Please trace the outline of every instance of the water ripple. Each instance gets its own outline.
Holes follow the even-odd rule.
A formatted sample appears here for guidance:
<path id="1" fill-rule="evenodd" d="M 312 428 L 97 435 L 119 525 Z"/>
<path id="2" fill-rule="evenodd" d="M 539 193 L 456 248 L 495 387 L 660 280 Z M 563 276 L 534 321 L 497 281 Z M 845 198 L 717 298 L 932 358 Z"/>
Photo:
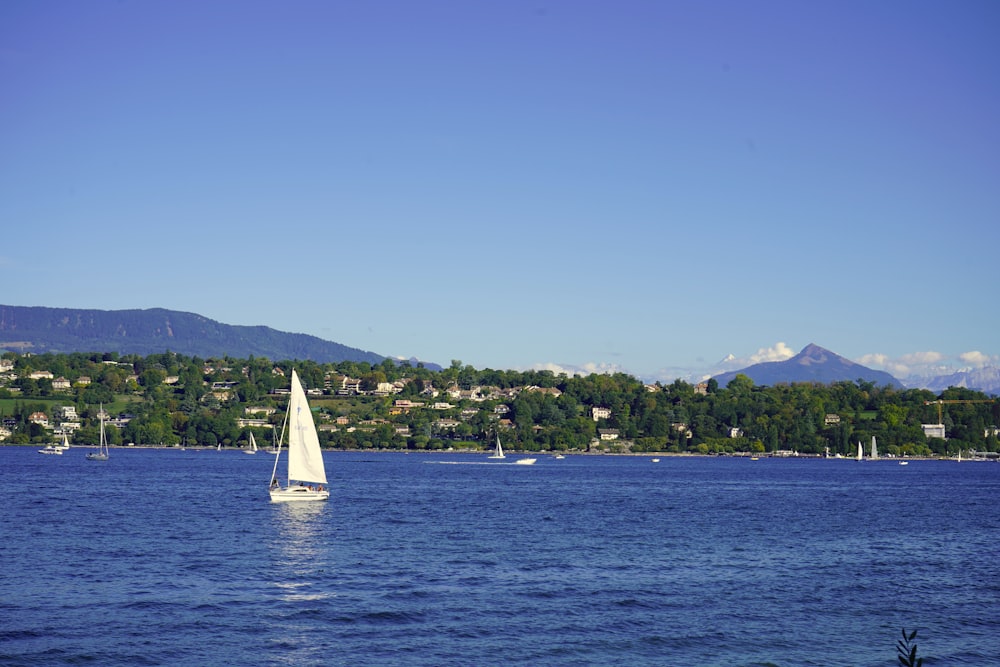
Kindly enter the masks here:
<path id="1" fill-rule="evenodd" d="M 269 458 L 214 452 L 119 450 L 107 466 L 88 466 L 72 457 L 41 457 L 24 448 L 0 448 L 0 481 L 9 491 L 0 536 L 8 576 L 0 580 L 0 665 L 373 665 L 454 666 L 505 664 L 571 665 L 882 666 L 891 663 L 899 627 L 917 628 L 925 663 L 962 666 L 1000 664 L 994 629 L 1000 614 L 1000 585 L 988 574 L 1000 521 L 990 509 L 1000 495 L 1000 466 L 858 466 L 824 461 L 771 462 L 750 468 L 743 460 L 667 458 L 656 467 L 625 457 L 575 457 L 531 466 L 420 465 L 423 456 L 326 453 L 334 494 L 330 503 L 293 506 L 266 502 Z M 42 483 L 52 491 L 43 502 L 29 491 Z M 155 469 L 156 485 L 134 485 Z"/>

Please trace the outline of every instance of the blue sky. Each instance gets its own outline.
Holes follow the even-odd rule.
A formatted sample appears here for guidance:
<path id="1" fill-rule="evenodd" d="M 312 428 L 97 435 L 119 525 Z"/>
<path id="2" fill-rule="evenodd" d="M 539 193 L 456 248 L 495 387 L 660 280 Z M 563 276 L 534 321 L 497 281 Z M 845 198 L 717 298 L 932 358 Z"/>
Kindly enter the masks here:
<path id="1" fill-rule="evenodd" d="M 378 353 L 493 368 L 618 369 L 646 378 L 668 378 L 704 372 L 731 353 L 734 364 L 787 357 L 811 342 L 901 377 L 927 366 L 1000 364 L 997 261 L 1000 221 L 1000 3 L 985 1 L 778 2 L 406 1 L 8 1 L 0 4 L 0 304 L 104 309 L 160 307 L 195 312 L 218 321 L 306 333 Z"/>

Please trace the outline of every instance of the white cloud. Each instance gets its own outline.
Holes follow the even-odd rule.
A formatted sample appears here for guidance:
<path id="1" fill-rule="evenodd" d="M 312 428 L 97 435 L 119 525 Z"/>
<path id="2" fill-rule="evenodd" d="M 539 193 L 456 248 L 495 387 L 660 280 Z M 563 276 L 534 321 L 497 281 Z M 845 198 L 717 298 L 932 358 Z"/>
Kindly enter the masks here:
<path id="1" fill-rule="evenodd" d="M 542 371 L 550 371 L 557 375 L 564 374 L 568 376 L 598 374 L 611 374 L 619 372 L 628 372 L 614 364 L 587 362 L 579 366 L 575 365 L 560 364 L 552 362 L 546 362 L 532 365 L 529 370 Z"/>
<path id="2" fill-rule="evenodd" d="M 717 363 L 715 368 L 708 371 L 709 376 L 729 371 L 739 370 L 755 364 L 767 362 L 783 361 L 795 356 L 796 352 L 783 342 L 777 342 L 774 346 L 767 348 L 759 348 L 755 353 L 745 357 L 737 357 L 731 353 Z"/>
<path id="3" fill-rule="evenodd" d="M 795 356 L 796 352 L 783 342 L 777 342 L 773 347 L 767 348 L 759 348 L 755 354 L 750 356 L 749 361 L 750 364 L 779 361 L 783 361 Z"/>
<path id="4" fill-rule="evenodd" d="M 854 361 L 869 368 L 885 371 L 898 378 L 907 377 L 913 373 L 913 365 L 906 360 L 912 356 L 916 361 L 916 355 L 906 355 L 898 359 L 894 359 L 882 353 L 869 353 Z M 917 353 L 918 355 L 922 354 L 935 355 L 938 353 Z"/>
<path id="5" fill-rule="evenodd" d="M 989 365 L 996 360 L 995 358 L 978 351 L 970 351 L 958 355 L 958 358 L 964 363 L 976 367 L 981 367 Z"/>
<path id="6" fill-rule="evenodd" d="M 950 373 L 958 370 L 955 363 L 956 358 L 967 367 L 979 368 L 997 363 L 1000 357 L 988 355 L 978 351 L 972 351 L 953 356 L 934 351 L 921 351 L 894 357 L 879 353 L 866 354 L 855 361 L 868 367 L 886 371 L 898 378 L 917 377 L 926 377 Z"/>
<path id="7" fill-rule="evenodd" d="M 903 364 L 921 366 L 939 364 L 946 357 L 942 353 L 931 351 L 926 351 L 902 355 L 898 361 Z"/>
<path id="8" fill-rule="evenodd" d="M 865 366 L 879 368 L 884 368 L 891 362 L 887 355 L 879 353 L 870 353 L 863 356 L 856 360 L 857 363 Z"/>

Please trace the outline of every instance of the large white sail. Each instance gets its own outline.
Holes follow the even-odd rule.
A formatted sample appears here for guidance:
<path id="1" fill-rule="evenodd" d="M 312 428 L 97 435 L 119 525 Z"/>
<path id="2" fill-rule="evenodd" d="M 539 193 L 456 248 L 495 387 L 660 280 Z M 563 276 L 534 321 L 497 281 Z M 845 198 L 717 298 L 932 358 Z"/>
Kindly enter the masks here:
<path id="1" fill-rule="evenodd" d="M 871 445 L 871 450 L 870 455 L 872 460 L 876 460 L 879 458 L 877 449 L 876 440 L 875 436 L 872 436 Z"/>
<path id="2" fill-rule="evenodd" d="M 292 480 L 322 484 L 327 483 L 320 445 L 313 418 L 304 392 L 297 374 L 293 368 L 291 380 L 291 391 L 288 409 L 288 429 L 289 433 L 288 456 L 288 479 Z"/>

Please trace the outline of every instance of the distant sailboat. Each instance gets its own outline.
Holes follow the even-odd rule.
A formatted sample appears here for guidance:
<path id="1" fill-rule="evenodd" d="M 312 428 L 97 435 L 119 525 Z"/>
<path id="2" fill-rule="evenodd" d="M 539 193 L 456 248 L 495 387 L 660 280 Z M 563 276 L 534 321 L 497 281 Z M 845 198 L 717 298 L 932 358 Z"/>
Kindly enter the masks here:
<path id="1" fill-rule="evenodd" d="M 103 404 L 100 407 L 100 440 L 98 450 L 87 454 L 85 459 L 95 461 L 107 461 L 109 458 L 109 451 L 105 433 L 104 420 L 104 415 Z"/>
<path id="2" fill-rule="evenodd" d="M 861 461 L 863 460 L 863 449 L 861 443 L 859 439 L 858 443 L 856 460 L 860 462 Z"/>
<path id="3" fill-rule="evenodd" d="M 294 368 L 291 377 L 291 388 L 289 402 L 281 437 L 278 442 L 278 449 L 271 478 L 270 499 L 274 502 L 327 500 L 330 492 L 323 487 L 327 482 L 318 435 L 305 393 Z M 281 442 L 284 438 L 285 426 L 288 433 L 287 487 L 282 488 L 277 479 L 277 469 L 281 451 Z"/>
<path id="4" fill-rule="evenodd" d="M 273 454 L 277 454 L 279 450 L 278 435 L 276 430 L 272 424 L 272 446 L 269 452 Z"/>
<path id="5" fill-rule="evenodd" d="M 506 457 L 503 451 L 500 439 L 498 433 L 496 435 L 496 441 L 494 451 L 494 453 L 487 458 L 491 459 L 505 459 Z"/>
<path id="6" fill-rule="evenodd" d="M 249 454 L 256 454 L 258 450 L 258 446 L 257 446 L 252 430 L 249 434 L 249 443 L 246 449 L 244 449 L 244 453 Z"/>
<path id="7" fill-rule="evenodd" d="M 873 460 L 878 460 L 879 458 L 877 449 L 876 440 L 875 436 L 872 436 L 871 443 L 870 458 Z"/>

